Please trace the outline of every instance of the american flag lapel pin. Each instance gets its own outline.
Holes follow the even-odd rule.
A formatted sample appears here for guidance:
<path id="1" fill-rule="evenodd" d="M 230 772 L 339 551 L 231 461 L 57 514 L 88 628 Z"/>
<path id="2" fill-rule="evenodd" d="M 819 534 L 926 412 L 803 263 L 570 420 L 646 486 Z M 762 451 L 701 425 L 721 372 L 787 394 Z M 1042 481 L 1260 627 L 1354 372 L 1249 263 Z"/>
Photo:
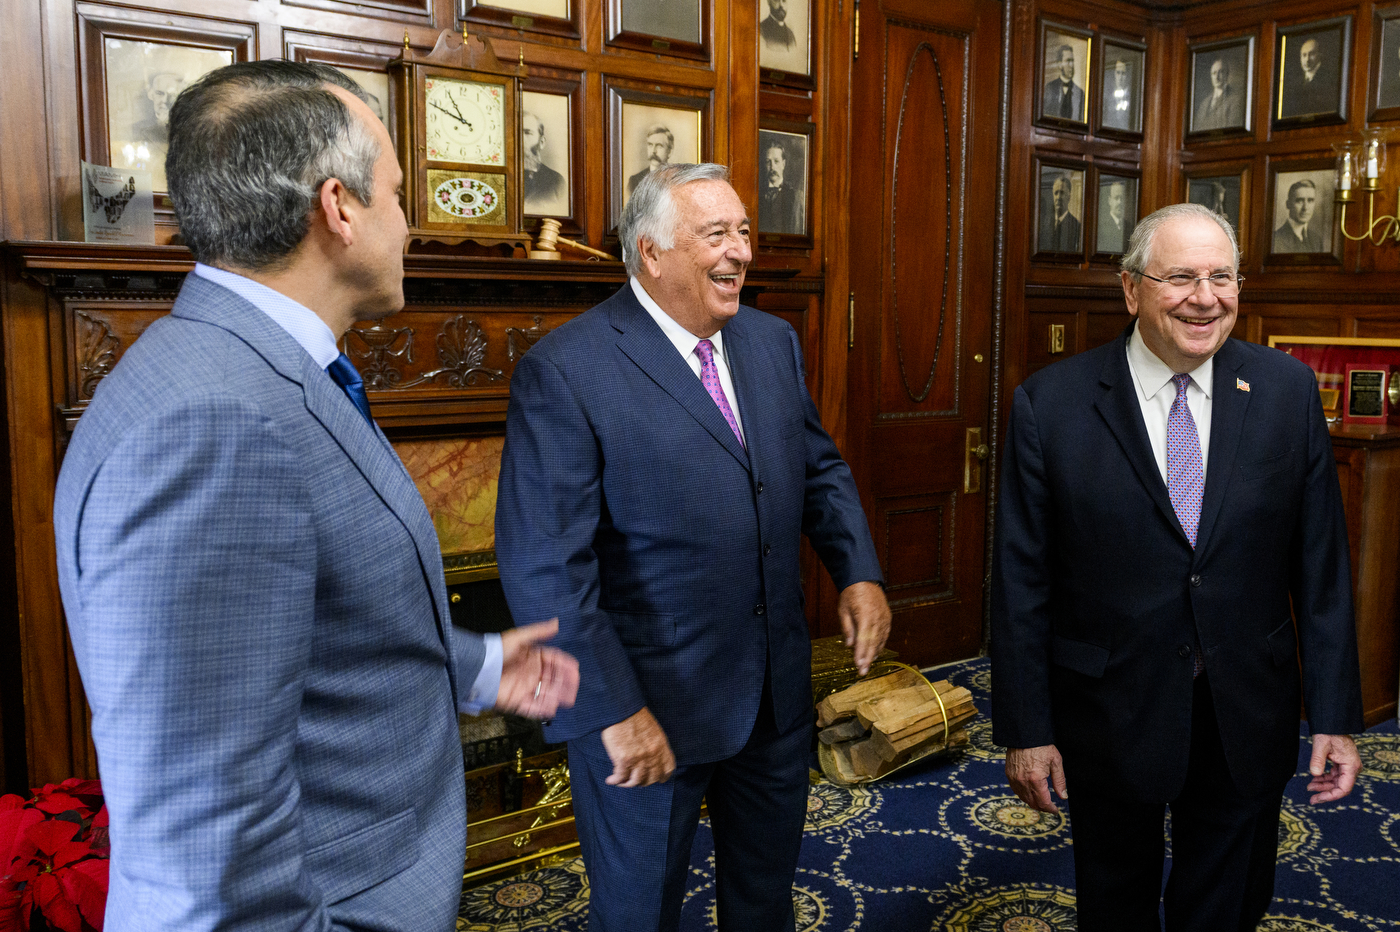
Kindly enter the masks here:
<path id="1" fill-rule="evenodd" d="M 1242 379 L 1237 378 L 1236 382 L 1236 386 L 1239 391 L 1250 392 L 1250 384 Z"/>

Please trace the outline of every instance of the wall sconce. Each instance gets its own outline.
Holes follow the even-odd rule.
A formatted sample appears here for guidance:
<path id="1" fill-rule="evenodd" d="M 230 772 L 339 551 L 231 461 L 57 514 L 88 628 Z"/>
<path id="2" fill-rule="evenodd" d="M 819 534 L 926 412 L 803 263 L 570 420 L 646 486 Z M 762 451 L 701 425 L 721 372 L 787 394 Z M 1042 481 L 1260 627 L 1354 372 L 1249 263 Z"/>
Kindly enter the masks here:
<path id="1" fill-rule="evenodd" d="M 1348 239 L 1355 241 L 1370 239 L 1374 245 L 1380 245 L 1390 238 L 1400 243 L 1400 218 L 1395 215 L 1375 216 L 1374 200 L 1386 167 L 1386 130 L 1372 128 L 1362 131 L 1362 141 L 1358 144 L 1353 141 L 1334 144 L 1333 148 L 1337 152 L 1334 179 L 1335 202 L 1339 205 L 1339 224 L 1342 234 Z M 1351 235 L 1346 228 L 1346 213 L 1348 205 L 1356 201 L 1358 192 L 1365 192 L 1368 209 L 1368 223 L 1363 233 Z M 1400 203 L 1400 190 L 1396 200 Z"/>

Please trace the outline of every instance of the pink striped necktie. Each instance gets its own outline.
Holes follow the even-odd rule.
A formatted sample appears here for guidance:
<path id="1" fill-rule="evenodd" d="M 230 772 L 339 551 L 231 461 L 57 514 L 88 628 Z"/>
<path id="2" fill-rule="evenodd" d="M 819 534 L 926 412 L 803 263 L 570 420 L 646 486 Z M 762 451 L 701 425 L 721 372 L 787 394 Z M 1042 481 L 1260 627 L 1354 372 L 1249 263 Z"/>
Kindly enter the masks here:
<path id="1" fill-rule="evenodd" d="M 743 437 L 728 400 L 723 390 L 714 361 L 714 347 L 710 340 L 702 339 L 697 343 L 695 351 L 701 362 L 701 381 L 710 395 L 741 445 L 745 446 Z"/>

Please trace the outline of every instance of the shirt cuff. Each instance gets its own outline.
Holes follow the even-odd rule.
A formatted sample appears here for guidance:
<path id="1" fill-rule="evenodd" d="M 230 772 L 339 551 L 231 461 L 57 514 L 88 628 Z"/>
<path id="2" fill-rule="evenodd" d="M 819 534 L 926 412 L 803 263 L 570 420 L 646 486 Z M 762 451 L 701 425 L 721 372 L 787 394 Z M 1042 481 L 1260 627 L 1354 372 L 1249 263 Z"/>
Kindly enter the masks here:
<path id="1" fill-rule="evenodd" d="M 503 664 L 503 652 L 502 639 L 499 633 L 482 634 L 485 651 L 483 662 L 476 678 L 463 703 L 464 711 L 474 715 L 495 705 L 501 681 Z"/>

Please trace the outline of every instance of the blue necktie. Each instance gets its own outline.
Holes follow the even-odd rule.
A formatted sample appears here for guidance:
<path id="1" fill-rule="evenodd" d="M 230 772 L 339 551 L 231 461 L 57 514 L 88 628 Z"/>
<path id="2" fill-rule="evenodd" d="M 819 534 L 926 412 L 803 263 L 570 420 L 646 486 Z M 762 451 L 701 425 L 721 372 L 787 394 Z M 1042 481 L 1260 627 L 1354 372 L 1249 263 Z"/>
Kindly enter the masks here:
<path id="1" fill-rule="evenodd" d="M 369 405 L 362 378 L 348 357 L 343 353 L 327 367 L 328 374 L 344 391 L 347 396 L 368 422 L 373 423 Z"/>

